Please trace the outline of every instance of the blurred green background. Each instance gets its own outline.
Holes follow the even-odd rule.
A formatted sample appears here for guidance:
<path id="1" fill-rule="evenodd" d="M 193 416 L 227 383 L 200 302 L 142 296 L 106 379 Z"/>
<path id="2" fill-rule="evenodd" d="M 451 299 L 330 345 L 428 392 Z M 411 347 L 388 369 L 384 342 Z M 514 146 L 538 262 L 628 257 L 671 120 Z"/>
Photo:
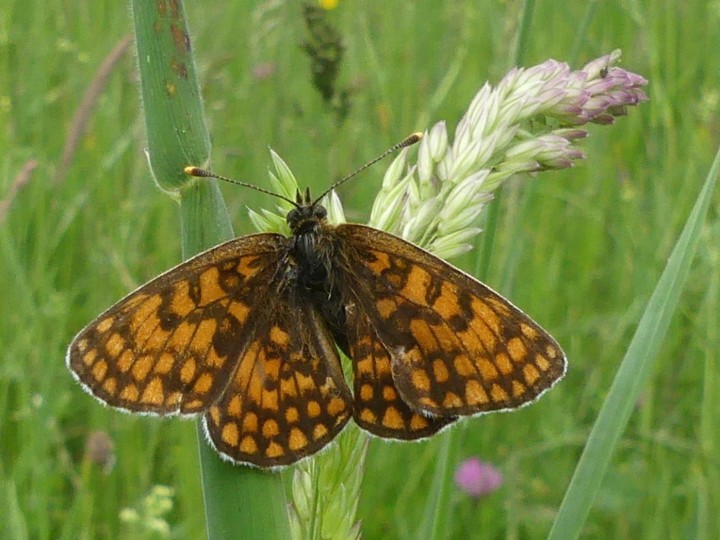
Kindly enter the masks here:
<path id="1" fill-rule="evenodd" d="M 100 406 L 75 384 L 64 365 L 65 348 L 77 330 L 126 293 L 180 260 L 177 205 L 153 185 L 147 165 L 132 43 L 104 73 L 100 64 L 132 29 L 127 7 L 119 2 L 50 2 L 3 0 L 0 4 L 0 423 L 0 535 L 4 538 L 163 538 L 147 515 L 146 496 L 167 485 L 172 508 L 161 514 L 170 538 L 203 538 L 204 530 L 194 422 L 129 416 Z M 701 185 L 719 141 L 720 1 L 537 3 L 521 62 L 527 67 L 553 57 L 577 67 L 618 47 L 624 51 L 621 67 L 648 77 L 650 100 L 610 127 L 590 126 L 592 137 L 582 144 L 588 158 L 573 169 L 520 179 L 505 188 L 488 282 L 553 333 L 569 355 L 570 371 L 561 384 L 535 405 L 510 414 L 492 415 L 462 423 L 460 460 L 474 455 L 502 470 L 505 484 L 489 497 L 474 502 L 458 490 L 451 497 L 448 538 L 545 538 L 595 417 L 636 324 Z M 485 80 L 496 83 L 511 66 L 522 3 L 493 1 L 341 2 L 328 16 L 347 46 L 338 84 L 350 91 L 348 117 L 340 124 L 312 85 L 308 59 L 300 45 L 308 39 L 299 2 L 277 1 L 189 2 L 186 6 L 213 142 L 213 166 L 216 171 L 266 187 L 270 145 L 286 160 L 301 183 L 316 192 L 410 133 L 446 119 L 451 130 Z M 716 538 L 720 527 L 720 476 L 719 267 L 720 226 L 716 196 L 692 273 L 650 385 L 645 388 L 584 529 L 584 538 Z M 424 508 L 440 437 L 418 444 L 371 443 L 359 511 L 365 538 L 411 538 Z M 341 189 L 348 220 L 366 221 L 384 169 L 381 164 Z M 223 185 L 238 235 L 252 231 L 244 208 L 274 208 L 272 200 L 246 189 Z M 476 250 L 455 263 L 471 271 L 478 266 Z M 532 196 L 521 199 L 521 190 L 532 182 Z M 82 101 L 93 84 L 95 100 Z M 142 523 L 126 523 L 134 510 Z"/>

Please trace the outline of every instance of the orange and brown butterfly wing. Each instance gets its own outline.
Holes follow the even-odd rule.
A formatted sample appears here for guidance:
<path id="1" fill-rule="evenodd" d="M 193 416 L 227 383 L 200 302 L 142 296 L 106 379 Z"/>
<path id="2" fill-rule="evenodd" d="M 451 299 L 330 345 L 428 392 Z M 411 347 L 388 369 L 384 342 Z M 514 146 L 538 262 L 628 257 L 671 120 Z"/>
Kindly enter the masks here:
<path id="1" fill-rule="evenodd" d="M 381 437 L 405 440 L 411 440 L 428 437 L 456 419 L 431 417 L 410 408 L 400 396 L 393 380 L 390 354 L 378 338 L 377 333 L 367 314 L 355 300 L 354 305 L 346 309 L 347 313 L 349 354 L 353 360 L 354 382 L 354 420 L 360 427 L 373 434 Z"/>
<path id="2" fill-rule="evenodd" d="M 252 334 L 251 329 L 259 323 L 257 312 L 273 291 L 269 288 L 281 258 L 286 251 L 287 238 L 274 234 L 259 234 L 236 239 L 216 247 L 185 262 L 156 278 L 129 295 L 102 314 L 75 337 L 68 350 L 67 363 L 70 370 L 87 391 L 108 405 L 135 412 L 162 414 L 193 414 L 205 411 L 221 395 L 237 365 L 239 352 L 246 348 Z"/>
<path id="3" fill-rule="evenodd" d="M 223 457 L 261 467 L 272 467 L 288 465 L 323 448 L 340 432 L 352 415 L 352 396 L 343 375 L 337 353 L 326 325 L 312 306 L 288 291 L 272 297 L 265 307 L 272 315 L 267 324 L 257 327 L 249 345 L 242 353 L 232 380 L 219 401 L 211 406 L 204 419 L 207 436 Z"/>
<path id="4" fill-rule="evenodd" d="M 505 299 L 480 282 L 418 247 L 387 233 L 361 225 L 345 224 L 334 228 L 333 233 L 345 247 L 342 263 L 349 277 L 348 285 L 391 358 L 392 379 L 403 400 L 414 410 L 437 416 L 471 415 L 490 411 L 516 408 L 534 400 L 564 375 L 566 367 L 565 356 L 556 341 L 532 320 Z"/>

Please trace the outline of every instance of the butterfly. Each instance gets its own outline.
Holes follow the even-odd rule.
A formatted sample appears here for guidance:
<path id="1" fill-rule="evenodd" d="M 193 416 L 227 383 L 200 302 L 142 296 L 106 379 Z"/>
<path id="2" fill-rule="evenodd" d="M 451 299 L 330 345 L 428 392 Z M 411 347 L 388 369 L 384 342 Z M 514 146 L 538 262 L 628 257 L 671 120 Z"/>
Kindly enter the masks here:
<path id="1" fill-rule="evenodd" d="M 107 405 L 132 412 L 162 415 L 201 416 L 208 439 L 223 459 L 262 468 L 283 467 L 315 453 L 330 443 L 351 419 L 365 431 L 382 438 L 412 440 L 428 437 L 464 416 L 517 408 L 535 400 L 565 374 L 566 358 L 558 343 L 532 319 L 484 284 L 419 247 L 392 234 L 360 224 L 329 224 L 326 209 L 307 192 L 297 195 L 286 221 L 292 234 L 259 233 L 233 239 L 185 261 L 132 292 L 79 332 L 68 348 L 67 366 L 86 391 Z M 340 351 L 352 364 L 352 391 L 343 373 Z M 215 175 L 190 167 L 186 171 L 195 176 Z"/>

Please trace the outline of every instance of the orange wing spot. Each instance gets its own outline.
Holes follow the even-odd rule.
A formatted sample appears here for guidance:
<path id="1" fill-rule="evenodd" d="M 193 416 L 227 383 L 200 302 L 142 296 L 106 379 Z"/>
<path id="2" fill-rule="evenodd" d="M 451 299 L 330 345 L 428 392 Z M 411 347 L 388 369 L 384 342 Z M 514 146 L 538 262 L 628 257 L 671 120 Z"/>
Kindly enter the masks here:
<path id="1" fill-rule="evenodd" d="M 198 307 L 203 307 L 218 300 L 227 296 L 226 292 L 219 283 L 219 271 L 217 267 L 209 267 L 199 275 L 200 300 L 198 303 Z"/>
<path id="2" fill-rule="evenodd" d="M 285 414 L 285 418 L 287 422 L 291 424 L 296 423 L 299 419 L 299 412 L 297 408 L 291 406 L 286 409 Z"/>
<path id="3" fill-rule="evenodd" d="M 360 388 L 360 397 L 362 401 L 371 401 L 374 395 L 374 390 L 371 384 L 363 384 Z"/>
<path id="4" fill-rule="evenodd" d="M 173 407 L 179 405 L 182 401 L 183 396 L 181 392 L 176 391 L 169 394 L 165 401 L 165 406 L 169 407 Z"/>
<path id="5" fill-rule="evenodd" d="M 161 405 L 164 400 L 164 393 L 162 381 L 159 377 L 154 377 L 146 386 L 142 394 L 141 400 L 143 403 L 147 403 L 155 405 Z"/>
<path id="6" fill-rule="evenodd" d="M 463 402 L 459 396 L 453 392 L 447 392 L 443 400 L 443 407 L 448 408 L 457 408 L 462 406 Z"/>
<path id="7" fill-rule="evenodd" d="M 379 313 L 382 318 L 387 319 L 391 317 L 397 310 L 397 306 L 396 302 L 388 298 L 382 298 L 376 301 L 376 307 Z"/>
<path id="8" fill-rule="evenodd" d="M 499 374 L 497 367 L 485 357 L 478 359 L 477 366 L 478 366 L 481 378 L 485 381 L 490 381 L 494 380 L 498 378 Z"/>
<path id="9" fill-rule="evenodd" d="M 137 331 L 140 327 L 144 325 L 146 320 L 155 314 L 162 303 L 163 299 L 159 294 L 149 295 L 150 296 L 142 294 L 132 300 L 127 307 L 131 309 L 136 308 L 129 321 L 130 326 L 133 331 Z"/>
<path id="10" fill-rule="evenodd" d="M 323 438 L 328 432 L 327 428 L 322 424 L 318 424 L 314 427 L 313 432 L 313 436 L 315 440 L 317 440 Z"/>
<path id="11" fill-rule="evenodd" d="M 388 385 L 387 385 L 383 387 L 383 399 L 386 401 L 395 401 L 397 398 L 397 393 L 393 387 Z"/>
<path id="12" fill-rule="evenodd" d="M 321 412 L 320 404 L 314 400 L 310 400 L 306 406 L 308 415 L 312 418 L 319 416 Z"/>
<path id="13" fill-rule="evenodd" d="M 525 323 L 520 323 L 520 329 L 522 334 L 526 337 L 532 341 L 536 340 L 539 335 L 538 331 L 533 327 Z"/>
<path id="14" fill-rule="evenodd" d="M 230 400 L 227 407 L 227 415 L 235 417 L 240 417 L 242 410 L 242 401 L 238 395 L 234 395 Z"/>
<path id="15" fill-rule="evenodd" d="M 127 384 L 129 385 L 125 386 L 121 392 L 120 397 L 122 400 L 130 402 L 137 402 L 139 395 L 139 391 L 136 385 L 132 384 Z"/>
<path id="16" fill-rule="evenodd" d="M 495 349 L 497 345 L 497 340 L 496 336 L 479 316 L 475 315 L 469 322 L 469 327 L 467 331 L 458 333 L 458 336 L 462 342 L 469 350 L 473 351 L 477 354 L 484 354 Z"/>
<path id="17" fill-rule="evenodd" d="M 452 317 L 460 315 L 459 300 L 455 286 L 448 282 L 443 282 L 441 286 L 441 294 L 435 301 L 432 308 L 438 313 L 439 313 L 444 320 L 448 320 Z"/>
<path id="18" fill-rule="evenodd" d="M 184 318 L 196 308 L 195 304 L 191 299 L 189 295 L 189 281 L 185 280 L 178 283 L 175 287 L 170 304 L 170 310 L 181 318 Z"/>
<path id="19" fill-rule="evenodd" d="M 184 363 L 181 368 L 180 373 L 180 380 L 185 384 L 189 384 L 195 376 L 197 366 L 195 358 L 189 357 Z"/>
<path id="20" fill-rule="evenodd" d="M 156 312 L 155 312 L 141 320 L 137 321 L 137 329 L 134 333 L 133 340 L 139 344 L 146 344 L 153 335 L 155 329 L 159 326 L 160 322 Z M 131 327 L 135 321 L 135 318 L 130 323 Z M 137 312 L 134 317 L 138 317 Z"/>
<path id="21" fill-rule="evenodd" d="M 82 356 L 82 360 L 84 365 L 88 367 L 90 367 L 94 362 L 97 357 L 97 351 L 96 349 L 92 349 Z"/>
<path id="22" fill-rule="evenodd" d="M 465 400 L 469 406 L 483 405 L 488 403 L 489 399 L 487 394 L 481 384 L 475 380 L 470 380 L 466 382 L 465 391 Z"/>
<path id="23" fill-rule="evenodd" d="M 304 433 L 300 429 L 296 428 L 291 428 L 288 443 L 289 448 L 294 451 L 300 450 L 308 445 L 308 440 Z"/>
<path id="24" fill-rule="evenodd" d="M 369 373 L 373 378 L 380 377 L 391 374 L 391 370 L 390 359 L 383 350 L 382 356 L 377 356 L 376 359 L 377 360 L 373 365 L 374 369 Z M 405 359 L 412 358 L 409 353 L 407 353 Z M 412 349 L 416 351 L 416 349 Z"/>
<path id="25" fill-rule="evenodd" d="M 391 406 L 386 409 L 383 417 L 382 422 L 383 426 L 393 429 L 399 430 L 404 428 L 404 424 L 400 412 L 396 408 Z"/>
<path id="26" fill-rule="evenodd" d="M 370 268 L 375 274 L 380 275 L 384 271 L 391 267 L 390 258 L 388 254 L 384 252 L 378 251 L 372 251 L 371 254 L 377 259 L 372 262 L 367 264 L 368 268 Z"/>
<path id="27" fill-rule="evenodd" d="M 237 301 L 232 301 L 228 306 L 228 313 L 231 315 L 242 325 L 246 322 L 249 314 L 250 310 L 247 305 L 241 302 Z"/>
<path id="28" fill-rule="evenodd" d="M 236 268 L 236 270 L 244 279 L 248 279 L 253 277 L 260 269 L 259 265 L 253 265 L 258 258 L 257 256 L 243 256 L 240 260 Z"/>
<path id="29" fill-rule="evenodd" d="M 498 352 L 494 359 L 497 368 L 502 374 L 507 375 L 513 370 L 513 366 L 509 358 L 506 354 L 502 352 Z"/>
<path id="30" fill-rule="evenodd" d="M 516 380 L 512 380 L 512 390 L 513 396 L 514 398 L 518 398 L 522 396 L 526 393 L 526 387 Z"/>
<path id="31" fill-rule="evenodd" d="M 108 366 L 106 362 L 102 360 L 100 360 L 93 366 L 92 371 L 94 378 L 99 382 L 103 380 L 107 372 Z"/>
<path id="32" fill-rule="evenodd" d="M 221 437 L 224 443 L 225 443 L 232 447 L 237 447 L 239 440 L 239 433 L 237 425 L 235 422 L 228 422 L 222 427 Z"/>
<path id="33" fill-rule="evenodd" d="M 126 348 L 125 341 L 121 335 L 117 333 L 113 333 L 109 338 L 105 344 L 105 348 L 109 356 L 113 358 L 118 357 Z"/>
<path id="34" fill-rule="evenodd" d="M 296 387 L 295 382 L 292 378 L 288 379 L 280 379 L 280 393 L 285 397 L 296 397 L 297 395 Z"/>
<path id="35" fill-rule="evenodd" d="M 102 334 L 109 330 L 115 322 L 115 318 L 113 316 L 109 316 L 104 319 L 98 323 L 95 327 L 98 332 Z"/>
<path id="36" fill-rule="evenodd" d="M 539 379 L 540 375 L 537 369 L 534 365 L 530 364 L 526 364 L 523 368 L 523 372 L 526 382 L 529 386 L 533 386 L 535 382 Z"/>
<path id="37" fill-rule="evenodd" d="M 105 392 L 110 395 L 114 396 L 117 390 L 117 380 L 112 377 L 108 377 L 103 383 L 102 387 Z"/>
<path id="38" fill-rule="evenodd" d="M 258 431 L 258 416 L 254 413 L 248 412 L 243 419 L 242 428 L 243 432 L 252 432 L 254 433 Z"/>
<path id="39" fill-rule="evenodd" d="M 507 342 L 507 349 L 512 359 L 518 362 L 522 361 L 526 357 L 527 353 L 526 347 L 520 338 L 514 337 Z"/>
<path id="40" fill-rule="evenodd" d="M 206 409 L 207 406 L 206 403 L 199 399 L 193 399 L 188 401 L 183 404 L 182 410 L 187 413 L 199 411 Z"/>
<path id="41" fill-rule="evenodd" d="M 182 351 L 186 349 L 193 336 L 195 330 L 195 326 L 187 321 L 179 323 L 172 333 L 165 347 L 163 348 L 171 349 L 177 351 Z"/>
<path id="42" fill-rule="evenodd" d="M 438 409 L 439 406 L 437 402 L 431 398 L 426 396 L 421 396 L 419 400 L 420 405 L 428 409 L 434 410 Z"/>
<path id="43" fill-rule="evenodd" d="M 249 455 L 258 454 L 258 447 L 257 443 L 253 437 L 249 435 L 245 435 L 242 440 L 239 448 L 241 452 Z"/>
<path id="44" fill-rule="evenodd" d="M 125 373 L 131 368 L 135 358 L 135 356 L 131 351 L 126 349 L 120 356 L 117 360 L 117 367 L 121 373 Z"/>
<path id="45" fill-rule="evenodd" d="M 472 311 L 477 314 L 480 318 L 489 328 L 495 335 L 499 335 L 501 326 L 500 319 L 495 311 L 492 310 L 484 301 L 474 297 L 471 305 Z M 490 300 L 488 297 L 486 300 Z"/>
<path id="46" fill-rule="evenodd" d="M 476 370 L 471 361 L 466 356 L 461 354 L 456 356 L 453 361 L 453 363 L 455 370 L 460 376 L 467 377 L 471 375 L 475 374 Z"/>
<path id="47" fill-rule="evenodd" d="M 175 356 L 167 352 L 162 352 L 159 357 L 154 367 L 153 372 L 158 374 L 165 375 L 170 372 L 174 365 L 175 360 Z"/>
<path id="48" fill-rule="evenodd" d="M 213 376 L 208 373 L 202 373 L 197 379 L 193 387 L 193 392 L 199 394 L 206 394 L 210 389 L 212 385 L 213 381 Z"/>
<path id="49" fill-rule="evenodd" d="M 546 371 L 550 368 L 550 364 L 548 360 L 543 356 L 539 354 L 535 354 L 535 362 L 540 369 L 542 371 Z"/>
<path id="50" fill-rule="evenodd" d="M 490 394 L 493 401 L 497 403 L 500 403 L 508 401 L 509 397 L 506 391 L 502 387 L 497 384 L 494 384 L 491 389 Z"/>
<path id="51" fill-rule="evenodd" d="M 424 370 L 420 369 L 413 369 L 411 377 L 413 386 L 423 392 L 429 392 L 430 388 L 430 381 L 427 374 Z"/>
<path id="52" fill-rule="evenodd" d="M 199 355 L 204 356 L 211 347 L 213 337 L 217 331 L 217 323 L 215 319 L 205 319 L 200 321 L 200 322 L 194 330 L 194 335 L 190 347 L 194 351 L 198 353 Z"/>
<path id="53" fill-rule="evenodd" d="M 266 456 L 270 458 L 276 458 L 284 455 L 285 451 L 282 446 L 281 446 L 275 442 L 270 442 L 268 446 L 265 451 Z"/>
<path id="54" fill-rule="evenodd" d="M 435 359 L 432 363 L 433 374 L 434 378 L 438 383 L 442 383 L 446 382 L 449 378 L 449 373 L 446 365 L 444 361 L 440 359 Z"/>
<path id="55" fill-rule="evenodd" d="M 410 321 L 410 331 L 418 344 L 426 353 L 436 352 L 438 349 L 438 343 L 436 338 L 429 326 L 423 319 L 415 318 Z"/>
<path id="56" fill-rule="evenodd" d="M 262 390 L 262 404 L 263 408 L 274 412 L 278 410 L 279 395 L 277 390 L 269 391 Z"/>
<path id="57" fill-rule="evenodd" d="M 276 325 L 270 329 L 270 340 L 275 343 L 282 346 L 283 348 L 287 346 L 290 341 L 290 334 L 278 326 Z"/>
<path id="58" fill-rule="evenodd" d="M 210 347 L 205 356 L 205 360 L 208 366 L 215 368 L 222 368 L 226 361 L 227 357 L 220 356 L 217 352 L 214 346 Z"/>
<path id="59" fill-rule="evenodd" d="M 551 345 L 546 346 L 546 352 L 547 356 L 551 359 L 554 359 L 560 356 L 560 354 L 559 350 L 555 347 Z"/>
<path id="60" fill-rule="evenodd" d="M 219 407 L 216 405 L 214 405 L 210 407 L 209 411 L 209 415 L 210 419 L 214 425 L 218 426 L 220 421 L 221 416 Z"/>
<path id="61" fill-rule="evenodd" d="M 339 416 L 342 412 L 346 410 L 346 406 L 345 401 L 338 397 L 332 397 L 327 406 L 327 411 L 331 416 L 335 417 Z"/>
<path id="62" fill-rule="evenodd" d="M 377 420 L 375 413 L 368 408 L 363 408 L 360 412 L 359 416 L 361 420 L 369 424 L 374 424 Z"/>
<path id="63" fill-rule="evenodd" d="M 510 308 L 504 299 L 495 298 L 488 296 L 485 300 L 490 304 L 493 309 L 503 317 L 508 318 L 515 318 L 512 313 Z"/>
<path id="64" fill-rule="evenodd" d="M 417 431 L 425 429 L 428 425 L 428 420 L 423 416 L 419 414 L 413 414 L 410 420 L 410 427 L 411 431 Z"/>
<path id="65" fill-rule="evenodd" d="M 415 303 L 423 306 L 427 306 L 426 298 L 428 286 L 431 284 L 431 278 L 428 272 L 418 266 L 412 266 L 406 278 L 404 286 L 401 290 L 400 294 Z"/>
<path id="66" fill-rule="evenodd" d="M 295 379 L 298 387 L 301 393 L 306 392 L 311 392 L 315 390 L 315 383 L 311 376 L 307 376 L 301 373 L 295 373 Z"/>
<path id="67" fill-rule="evenodd" d="M 79 339 L 76 343 L 76 346 L 77 350 L 81 353 L 85 352 L 88 346 L 89 342 L 90 341 L 86 338 L 81 338 L 83 339 Z"/>
<path id="68" fill-rule="evenodd" d="M 262 429 L 262 433 L 263 437 L 268 438 L 268 439 L 277 436 L 279 433 L 279 427 L 277 422 L 272 419 L 267 419 L 263 424 Z"/>
<path id="69" fill-rule="evenodd" d="M 159 324 L 158 324 L 155 329 L 151 334 L 148 340 L 144 344 L 143 349 L 146 351 L 157 351 L 165 348 L 166 344 L 168 340 L 171 335 L 171 333 L 163 330 Z"/>
<path id="70" fill-rule="evenodd" d="M 131 371 L 133 376 L 135 380 L 139 382 L 144 380 L 147 376 L 153 366 L 153 358 L 147 355 L 141 357 L 137 359 L 133 366 Z"/>

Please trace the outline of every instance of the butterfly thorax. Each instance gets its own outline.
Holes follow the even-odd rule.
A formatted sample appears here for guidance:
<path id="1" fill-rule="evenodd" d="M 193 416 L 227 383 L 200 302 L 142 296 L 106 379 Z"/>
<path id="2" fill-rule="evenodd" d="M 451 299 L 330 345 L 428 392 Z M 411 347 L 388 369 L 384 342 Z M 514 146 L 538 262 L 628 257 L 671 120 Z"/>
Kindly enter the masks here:
<path id="1" fill-rule="evenodd" d="M 323 206 L 305 202 L 288 213 L 287 220 L 292 232 L 290 255 L 294 260 L 296 267 L 293 280 L 299 294 L 313 304 L 322 315 L 337 343 L 343 350 L 347 351 L 346 320 L 343 307 L 342 288 L 337 270 L 333 265 L 337 249 L 332 234 L 329 234 L 326 216 L 327 212 Z"/>

